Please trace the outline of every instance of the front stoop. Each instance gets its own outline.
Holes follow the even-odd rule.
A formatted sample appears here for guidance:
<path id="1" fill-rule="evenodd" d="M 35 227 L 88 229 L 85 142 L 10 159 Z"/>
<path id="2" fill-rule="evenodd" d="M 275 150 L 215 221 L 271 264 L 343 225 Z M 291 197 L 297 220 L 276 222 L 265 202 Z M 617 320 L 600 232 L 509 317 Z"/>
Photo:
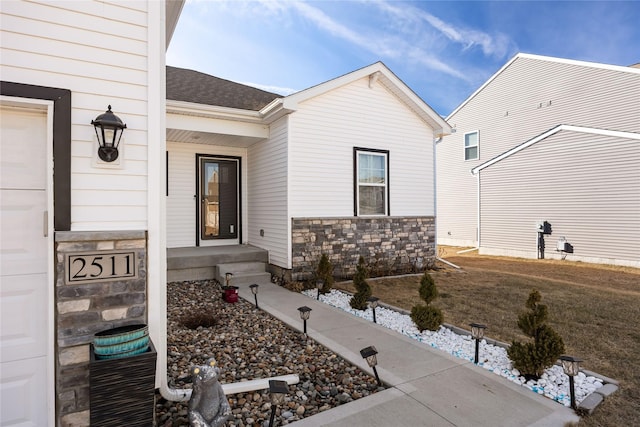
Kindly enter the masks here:
<path id="1" fill-rule="evenodd" d="M 270 275 L 265 272 L 269 258 L 268 251 L 249 245 L 231 245 L 227 246 L 207 247 L 172 248 L 167 250 L 167 282 L 198 280 L 218 279 L 224 286 L 224 273 L 231 272 L 236 268 L 240 276 L 244 272 L 253 271 L 257 273 L 261 273 L 270 279 Z M 219 266 L 226 264 L 247 264 L 252 267 L 244 268 L 240 266 L 225 270 L 221 280 L 218 274 Z M 262 264 L 253 266 L 253 263 Z"/>
<path id="2" fill-rule="evenodd" d="M 218 264 L 217 267 L 216 279 L 223 285 L 227 285 L 225 280 L 227 272 L 233 275 L 231 279 L 230 286 L 236 286 L 247 285 L 255 283 L 260 283 L 269 282 L 271 278 L 270 273 L 266 272 L 266 264 L 261 262 L 242 262 L 238 263 L 234 263 Z"/>

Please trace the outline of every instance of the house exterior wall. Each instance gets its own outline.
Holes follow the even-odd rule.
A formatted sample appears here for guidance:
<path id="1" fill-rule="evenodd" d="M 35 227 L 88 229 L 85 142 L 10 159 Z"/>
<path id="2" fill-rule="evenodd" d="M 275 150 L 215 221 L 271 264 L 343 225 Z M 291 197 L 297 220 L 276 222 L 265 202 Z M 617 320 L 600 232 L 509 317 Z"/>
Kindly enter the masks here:
<path id="1" fill-rule="evenodd" d="M 298 110 L 290 116 L 289 151 L 289 213 L 293 226 L 291 238 L 294 244 L 292 266 L 295 275 L 303 277 L 319 259 L 321 253 L 328 252 L 337 264 L 349 264 L 361 254 L 371 266 L 377 262 L 376 258 L 384 255 L 386 264 L 401 260 L 405 267 L 429 262 L 416 259 L 434 255 L 435 243 L 426 230 L 420 231 L 418 239 L 410 241 L 402 217 L 420 217 L 419 228 L 433 220 L 434 212 L 433 130 L 379 82 L 369 86 L 369 78 L 363 78 L 300 103 Z M 389 217 L 354 217 L 354 147 L 389 151 Z M 348 237 L 331 228 L 346 221 L 359 230 Z M 377 246 L 391 244 L 397 251 L 386 248 L 377 252 L 368 246 L 377 241 Z M 323 228 L 326 223 L 329 230 L 322 236 L 317 228 Z M 406 245 L 411 246 L 411 256 L 405 256 Z M 390 228 L 381 233 L 381 223 Z M 300 249 L 301 242 L 313 248 Z M 310 219 L 315 228 L 306 227 Z M 345 274 L 349 274 L 350 269 L 345 267 Z"/>
<path id="2" fill-rule="evenodd" d="M 71 208 L 72 230 L 121 230 L 145 229 L 147 224 L 147 160 L 148 98 L 149 84 L 148 65 L 149 45 L 148 22 L 154 18 L 149 16 L 146 2 L 127 3 L 79 2 L 73 4 L 61 2 L 2 2 L 2 63 L 0 71 L 3 80 L 72 90 L 72 133 L 71 190 L 73 195 Z M 128 126 L 123 138 L 121 158 L 119 166 L 96 164 L 96 138 L 91 121 L 106 110 L 110 103 L 113 110 Z"/>
<path id="3" fill-rule="evenodd" d="M 437 146 L 437 235 L 439 244 L 470 246 L 477 245 L 477 181 L 469 170 L 516 146 L 560 124 L 565 124 L 631 132 L 640 132 L 640 122 L 637 118 L 640 110 L 640 74 L 622 71 L 617 67 L 579 65 L 571 61 L 538 59 L 525 56 L 517 58 L 462 106 L 447 118 L 450 125 L 456 128 L 456 133 L 445 137 Z M 464 161 L 464 134 L 476 130 L 480 133 L 479 159 L 471 161 Z"/>
<path id="4" fill-rule="evenodd" d="M 369 78 L 364 78 L 301 103 L 298 110 L 291 115 L 290 136 L 290 216 L 295 217 L 341 217 L 354 215 L 354 181 L 353 147 L 389 150 L 389 172 L 390 216 L 413 215 L 434 216 L 433 130 L 394 96 L 379 82 L 369 89 Z"/>
<path id="5" fill-rule="evenodd" d="M 97 253 L 108 250 L 135 235 L 135 249 L 144 261 L 142 282 L 137 282 L 135 291 L 144 297 L 135 296 L 135 307 L 129 312 L 125 302 L 114 312 L 106 292 L 89 296 L 84 292 L 69 294 L 59 279 L 65 275 L 65 265 L 58 262 L 55 274 L 47 278 L 57 290 L 54 301 L 57 311 L 55 359 L 55 424 L 62 426 L 89 426 L 88 378 L 86 371 L 91 334 L 98 326 L 106 329 L 133 320 L 148 320 L 152 341 L 159 342 L 158 305 L 147 302 L 160 302 L 162 291 L 146 286 L 147 282 L 158 283 L 163 274 L 163 260 L 158 258 L 165 250 L 160 234 L 161 200 L 155 193 L 155 182 L 164 181 L 153 152 L 164 152 L 164 92 L 164 88 L 165 15 L 164 2 L 109 2 L 7 1 L 0 4 L 0 75 L 2 80 L 42 88 L 63 89 L 71 92 L 71 156 L 70 169 L 62 167 L 53 160 L 56 176 L 70 176 L 70 234 L 56 232 L 56 244 L 49 248 L 49 256 L 59 261 L 66 252 L 79 250 L 89 238 L 101 232 L 119 234 L 122 238 L 107 237 L 90 248 Z M 127 126 L 122 140 L 119 160 L 112 164 L 103 164 L 97 160 L 97 143 L 91 120 L 107 110 L 108 104 Z M 105 282 L 104 288 L 119 289 L 119 281 Z M 151 257 L 154 269 L 146 269 L 146 263 Z M 87 312 L 85 318 L 75 310 Z M 87 300 L 93 301 L 85 310 Z"/>
<path id="6" fill-rule="evenodd" d="M 291 268 L 291 254 L 290 228 L 288 210 L 289 203 L 288 190 L 289 183 L 288 142 L 289 117 L 285 116 L 272 124 L 270 128 L 270 137 L 266 140 L 253 145 L 248 148 L 248 168 L 250 172 L 248 176 L 248 241 L 253 245 L 268 250 L 271 264 L 287 269 Z"/>
<path id="7" fill-rule="evenodd" d="M 241 175 L 242 235 L 245 242 L 247 238 L 247 215 L 245 206 L 247 206 L 247 175 L 246 160 L 247 150 L 243 148 L 167 141 L 168 183 L 168 191 L 166 208 L 167 212 L 167 248 L 188 247 L 194 247 L 196 243 L 196 234 L 197 230 L 196 219 L 197 200 L 195 198 L 197 181 L 196 170 L 196 154 L 206 154 L 237 157 L 241 157 Z"/>
<path id="8" fill-rule="evenodd" d="M 567 131 L 560 131 L 480 171 L 481 199 L 481 254 L 518 256 L 537 258 L 537 232 L 534 226 L 538 220 L 551 223 L 552 234 L 545 236 L 545 258 L 559 258 L 560 254 L 556 251 L 556 242 L 563 236 L 573 246 L 574 252 L 567 255 L 567 259 L 640 267 L 640 167 L 640 140 Z"/>
<path id="9" fill-rule="evenodd" d="M 404 216 L 375 218 L 369 217 L 324 218 L 296 218 L 292 220 L 293 261 L 292 278 L 299 281 L 312 280 L 322 254 L 326 254 L 333 266 L 333 276 L 341 278 L 352 278 L 361 255 L 368 262 L 369 274 L 375 277 L 397 274 L 416 273 L 433 266 L 435 258 L 435 221 L 433 217 L 422 217 Z"/>

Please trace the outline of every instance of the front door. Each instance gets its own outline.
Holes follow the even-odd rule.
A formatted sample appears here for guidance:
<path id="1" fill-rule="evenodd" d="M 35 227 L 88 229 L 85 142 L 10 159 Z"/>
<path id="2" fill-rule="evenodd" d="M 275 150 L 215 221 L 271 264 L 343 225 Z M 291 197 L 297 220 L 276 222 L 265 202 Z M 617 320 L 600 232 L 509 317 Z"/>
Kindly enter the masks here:
<path id="1" fill-rule="evenodd" d="M 239 158 L 208 156 L 210 155 L 197 155 L 198 169 L 198 184 L 197 195 L 199 202 L 197 213 L 198 220 L 197 245 L 202 246 L 221 244 L 237 244 L 239 240 L 239 170 Z"/>
<path id="2" fill-rule="evenodd" d="M 50 170 L 47 164 L 47 137 L 48 127 L 46 111 L 0 105 L 0 250 L 1 256 L 0 273 L 0 393 L 1 397 L 0 426 L 48 426 L 51 404 L 49 392 L 52 375 L 51 360 L 52 347 L 49 338 L 51 323 L 51 299 L 48 261 L 50 257 L 48 228 L 51 223 L 47 217 L 48 204 L 47 183 Z"/>

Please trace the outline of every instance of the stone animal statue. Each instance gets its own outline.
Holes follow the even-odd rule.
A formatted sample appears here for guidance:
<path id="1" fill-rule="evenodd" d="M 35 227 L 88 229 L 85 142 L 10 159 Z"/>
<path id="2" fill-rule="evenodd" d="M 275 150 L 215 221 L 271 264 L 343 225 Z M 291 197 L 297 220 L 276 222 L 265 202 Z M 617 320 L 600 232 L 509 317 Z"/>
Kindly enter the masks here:
<path id="1" fill-rule="evenodd" d="M 216 365 L 216 361 L 213 357 L 207 360 L 207 364 L 202 366 L 193 366 L 190 371 L 192 376 L 193 386 L 191 397 L 189 403 L 189 420 L 192 427 L 222 427 L 231 413 L 231 409 L 218 378 L 220 370 Z"/>

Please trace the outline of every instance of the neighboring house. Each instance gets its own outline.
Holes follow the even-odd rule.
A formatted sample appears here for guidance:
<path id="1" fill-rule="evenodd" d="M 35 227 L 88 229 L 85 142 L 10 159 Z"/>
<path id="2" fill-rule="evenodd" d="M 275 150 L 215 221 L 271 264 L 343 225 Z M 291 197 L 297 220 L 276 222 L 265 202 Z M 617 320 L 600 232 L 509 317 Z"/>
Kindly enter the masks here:
<path id="1" fill-rule="evenodd" d="M 640 69 L 529 55 L 519 53 L 446 118 L 456 132 L 437 143 L 437 244 L 479 247 L 480 253 L 535 258 L 557 258 L 640 267 L 640 82 Z M 543 236 L 547 244 L 539 244 L 537 224 L 545 221 L 551 226 Z"/>
<path id="2" fill-rule="evenodd" d="M 167 243 L 168 248 L 247 243 L 268 250 L 271 267 L 292 272 L 294 280 L 308 277 L 323 252 L 330 256 L 338 275 L 349 275 L 362 254 L 369 263 L 383 264 L 388 271 L 414 270 L 427 266 L 435 258 L 434 140 L 450 132 L 448 124 L 415 94 L 382 63 L 376 63 L 353 72 L 286 97 L 280 96 L 189 70 L 167 67 L 167 146 L 168 154 Z M 219 194 L 210 192 L 213 170 L 219 173 Z"/>
<path id="3" fill-rule="evenodd" d="M 152 339 L 163 352 L 164 298 L 162 284 L 166 276 L 163 214 L 165 198 L 165 51 L 182 8 L 183 1 L 113 1 L 0 1 L 0 104 L 1 296 L 0 387 L 1 396 L 0 425 L 67 426 L 89 426 L 89 346 L 94 333 L 125 323 L 148 322 Z M 109 108 L 127 124 L 117 162 L 105 163 L 97 157 L 97 139 L 91 122 Z M 124 277 L 122 271 L 114 271 L 125 260 L 135 277 Z M 114 260 L 113 271 L 103 262 L 108 258 Z M 69 274 L 86 261 L 86 269 Z M 96 266 L 104 265 L 102 274 Z"/>

